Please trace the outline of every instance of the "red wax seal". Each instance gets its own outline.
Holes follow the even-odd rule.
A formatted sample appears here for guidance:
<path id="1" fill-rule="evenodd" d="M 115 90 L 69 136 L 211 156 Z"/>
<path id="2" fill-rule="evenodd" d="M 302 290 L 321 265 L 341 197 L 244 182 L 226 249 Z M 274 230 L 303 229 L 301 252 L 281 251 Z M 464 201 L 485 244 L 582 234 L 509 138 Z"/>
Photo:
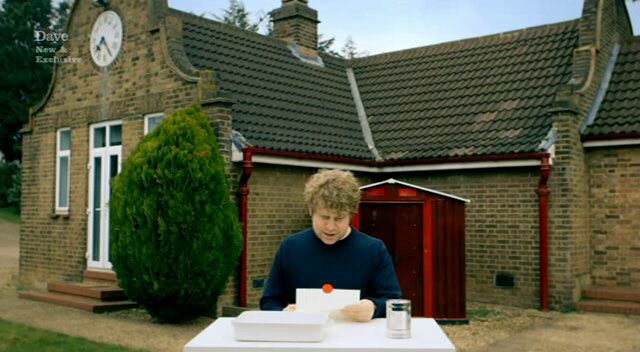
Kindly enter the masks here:
<path id="1" fill-rule="evenodd" d="M 329 284 L 324 284 L 322 288 L 323 292 L 328 294 L 332 292 L 333 290 L 333 286 Z"/>

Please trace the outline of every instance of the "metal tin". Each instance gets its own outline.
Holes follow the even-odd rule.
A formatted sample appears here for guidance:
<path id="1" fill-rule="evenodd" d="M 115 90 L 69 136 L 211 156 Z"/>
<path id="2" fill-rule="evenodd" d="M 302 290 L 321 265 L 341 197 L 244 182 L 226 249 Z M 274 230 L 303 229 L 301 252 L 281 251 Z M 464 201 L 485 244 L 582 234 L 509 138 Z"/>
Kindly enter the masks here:
<path id="1" fill-rule="evenodd" d="M 386 301 L 386 307 L 387 337 L 392 338 L 411 338 L 411 301 L 406 299 L 391 299 Z"/>

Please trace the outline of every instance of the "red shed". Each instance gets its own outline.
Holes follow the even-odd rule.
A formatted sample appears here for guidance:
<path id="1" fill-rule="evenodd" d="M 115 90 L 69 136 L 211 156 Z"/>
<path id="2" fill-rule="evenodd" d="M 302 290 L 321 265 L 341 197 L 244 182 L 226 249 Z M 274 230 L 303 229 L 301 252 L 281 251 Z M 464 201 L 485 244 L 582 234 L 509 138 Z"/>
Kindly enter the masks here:
<path id="1" fill-rule="evenodd" d="M 354 217 L 352 225 L 365 233 L 378 237 L 384 241 L 392 257 L 404 298 L 411 299 L 413 316 L 434 317 L 440 322 L 462 323 L 466 322 L 465 269 L 465 205 L 469 200 L 392 179 L 361 187 L 363 194 L 358 213 Z"/>

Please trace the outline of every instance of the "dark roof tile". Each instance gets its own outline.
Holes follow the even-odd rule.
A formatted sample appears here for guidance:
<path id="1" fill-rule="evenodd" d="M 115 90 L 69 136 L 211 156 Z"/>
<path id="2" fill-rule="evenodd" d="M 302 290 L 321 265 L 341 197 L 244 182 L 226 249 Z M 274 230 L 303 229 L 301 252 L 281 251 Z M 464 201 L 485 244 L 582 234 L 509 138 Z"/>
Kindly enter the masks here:
<path id="1" fill-rule="evenodd" d="M 573 49 L 577 46 L 578 21 L 570 21 L 536 28 L 374 56 L 355 60 L 353 66 L 378 149 L 388 158 L 427 158 L 535 152 L 551 127 L 551 120 L 547 112 L 550 107 L 557 89 L 569 80 Z"/>
<path id="2" fill-rule="evenodd" d="M 324 67 L 315 66 L 304 62 L 293 56 L 286 42 L 246 31 L 172 9 L 170 13 L 183 19 L 183 39 L 185 51 L 192 64 L 199 69 L 215 69 L 221 76 L 221 88 L 231 93 L 237 102 L 234 106 L 233 128 L 241 133 L 255 147 L 287 151 L 361 159 L 373 159 L 364 139 L 354 103 L 343 60 L 323 56 Z"/>
<path id="3" fill-rule="evenodd" d="M 584 136 L 602 136 L 620 134 L 640 134 L 640 37 L 636 37 L 631 40 L 621 44 L 621 48 L 611 77 L 607 91 L 594 120 L 584 132 Z"/>

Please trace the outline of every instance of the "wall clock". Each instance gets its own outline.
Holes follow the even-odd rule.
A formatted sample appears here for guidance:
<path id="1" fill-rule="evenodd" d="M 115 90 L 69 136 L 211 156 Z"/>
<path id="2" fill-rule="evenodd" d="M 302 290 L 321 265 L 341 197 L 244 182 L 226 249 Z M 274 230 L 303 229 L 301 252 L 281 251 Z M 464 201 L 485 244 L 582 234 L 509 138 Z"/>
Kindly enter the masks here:
<path id="1" fill-rule="evenodd" d="M 91 31 L 90 42 L 90 50 L 92 59 L 97 66 L 102 67 L 106 67 L 113 63 L 121 50 L 123 35 L 123 24 L 119 15 L 111 9 L 102 13 L 96 20 Z"/>

